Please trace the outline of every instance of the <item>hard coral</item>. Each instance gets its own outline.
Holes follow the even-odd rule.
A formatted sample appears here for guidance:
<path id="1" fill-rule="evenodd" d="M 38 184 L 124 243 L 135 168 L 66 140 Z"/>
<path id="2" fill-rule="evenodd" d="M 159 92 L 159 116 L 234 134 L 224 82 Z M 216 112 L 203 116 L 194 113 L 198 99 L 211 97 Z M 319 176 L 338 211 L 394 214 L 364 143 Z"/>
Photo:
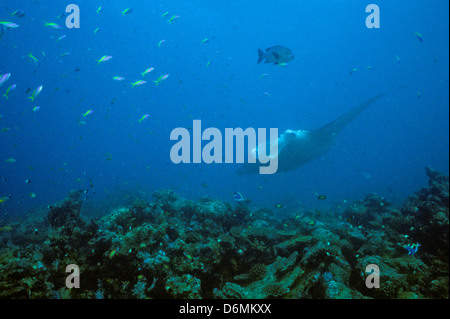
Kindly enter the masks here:
<path id="1" fill-rule="evenodd" d="M 254 281 L 262 279 L 265 275 L 267 270 L 267 266 L 265 264 L 259 263 L 257 264 L 256 264 L 250 269 L 249 274 L 249 278 L 253 280 Z"/>
<path id="2" fill-rule="evenodd" d="M 277 283 L 273 283 L 267 285 L 262 288 L 262 292 L 269 297 L 278 298 L 282 297 L 283 296 L 289 292 L 290 290 L 289 288 L 282 285 L 282 284 Z"/>

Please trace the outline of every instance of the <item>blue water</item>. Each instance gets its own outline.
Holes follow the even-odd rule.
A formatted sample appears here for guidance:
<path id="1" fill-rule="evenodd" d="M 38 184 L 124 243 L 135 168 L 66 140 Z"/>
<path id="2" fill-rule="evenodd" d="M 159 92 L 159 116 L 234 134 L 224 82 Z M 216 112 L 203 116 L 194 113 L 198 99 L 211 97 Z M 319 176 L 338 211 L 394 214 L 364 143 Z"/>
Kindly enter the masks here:
<path id="1" fill-rule="evenodd" d="M 379 1 L 381 25 L 380 29 L 368 29 L 365 24 L 367 3 L 359 1 L 219 1 L 59 1 L 3 0 L 0 6 L 0 20 L 18 23 L 21 27 L 5 31 L 0 42 L 0 73 L 11 73 L 11 77 L 0 89 L 2 95 L 11 84 L 18 85 L 7 101 L 3 96 L 0 103 L 0 129 L 11 128 L 0 133 L 0 176 L 7 178 L 0 182 L 0 197 L 11 195 L 0 211 L 12 215 L 48 206 L 62 199 L 73 189 L 88 189 L 86 205 L 100 206 L 138 196 L 150 199 L 153 191 L 160 188 L 173 189 L 184 197 L 194 199 L 205 196 L 233 202 L 232 192 L 239 191 L 255 205 L 269 207 L 282 202 L 286 211 L 302 208 L 330 207 L 362 198 L 371 191 L 380 194 L 395 204 L 401 204 L 405 198 L 426 185 L 425 165 L 448 173 L 449 157 L 449 86 L 448 1 Z M 236 164 L 173 164 L 170 159 L 170 132 L 177 127 L 192 127 L 192 119 L 201 119 L 203 128 L 278 128 L 280 134 L 287 129 L 313 129 L 326 124 L 368 99 L 384 92 L 384 97 L 369 108 L 345 129 L 332 149 L 322 157 L 294 171 L 279 174 L 238 176 Z M 291 49 L 296 57 L 287 67 L 257 63 L 257 48 L 265 49 L 274 45 L 282 45 Z M 64 18 L 57 18 L 71 2 L 80 7 L 80 29 L 67 29 Z M 43 90 L 33 103 L 27 98 L 26 90 L 43 84 Z M 145 76 L 146 84 L 132 88 L 130 82 L 143 79 L 140 73 L 150 67 L 156 68 Z M 44 21 L 57 23 L 63 27 L 60 31 L 44 26 Z M 11 12 L 20 9 L 25 11 L 25 17 L 10 17 Z M 96 61 L 105 55 L 113 56 L 111 60 L 97 65 Z M 152 82 L 165 73 L 168 78 L 157 86 Z M 313 192 L 327 195 L 327 201 L 318 201 Z M 40 61 L 37 67 L 28 56 L 30 52 Z M 133 7 L 133 13 L 122 16 L 121 11 Z M 113 76 L 125 77 L 124 82 L 113 81 Z M 170 24 L 167 20 L 174 15 L 180 16 Z M 145 113 L 150 115 L 145 121 L 138 121 Z M 423 43 L 416 37 L 415 32 L 422 34 Z M 92 114 L 83 118 L 82 114 L 93 109 Z M 100 5 L 104 8 L 99 14 L 95 11 Z M 5 162 L 14 157 L 15 163 Z"/>

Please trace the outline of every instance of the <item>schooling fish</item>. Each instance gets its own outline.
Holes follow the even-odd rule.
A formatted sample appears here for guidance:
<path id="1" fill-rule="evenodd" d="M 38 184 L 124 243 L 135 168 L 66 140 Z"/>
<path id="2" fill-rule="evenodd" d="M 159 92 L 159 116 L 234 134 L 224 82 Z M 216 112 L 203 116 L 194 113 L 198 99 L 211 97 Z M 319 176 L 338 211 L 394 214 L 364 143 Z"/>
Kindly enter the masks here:
<path id="1" fill-rule="evenodd" d="M 25 16 L 25 14 L 24 10 L 17 10 L 15 11 L 10 15 L 16 17 L 20 17 L 20 18 Z"/>
<path id="2" fill-rule="evenodd" d="M 146 115 L 143 115 L 139 121 L 140 122 L 141 122 L 149 117 L 149 114 L 144 114 Z"/>
<path id="3" fill-rule="evenodd" d="M 151 68 L 147 68 L 143 73 L 141 73 L 143 77 L 147 74 L 153 71 L 155 69 L 153 67 L 149 67 Z"/>
<path id="4" fill-rule="evenodd" d="M 133 83 L 131 83 L 131 84 L 134 89 L 134 86 L 137 86 L 135 85 L 139 86 L 144 84 L 148 82 L 141 80 L 139 80 Z"/>
<path id="5" fill-rule="evenodd" d="M 83 114 L 82 113 L 83 117 L 85 117 L 93 113 L 93 110 L 89 109 L 91 110 L 89 110 Z"/>
<path id="6" fill-rule="evenodd" d="M 39 65 L 38 63 L 38 59 L 32 55 L 31 51 L 30 53 L 26 56 L 30 58 L 35 65 Z"/>
<path id="7" fill-rule="evenodd" d="M 37 96 L 39 95 L 43 88 L 42 84 L 41 86 L 40 86 L 36 89 L 35 89 L 30 97 L 27 98 L 32 100 L 30 101 L 34 101 Z"/>
<path id="8" fill-rule="evenodd" d="M 168 21 L 169 24 L 171 24 L 174 20 L 179 18 L 181 16 L 177 15 L 173 15 Z"/>
<path id="9" fill-rule="evenodd" d="M 275 46 L 268 48 L 264 51 L 260 49 L 258 49 L 258 59 L 257 64 L 261 63 L 265 58 L 265 63 L 282 64 L 284 64 L 294 59 L 295 57 L 292 51 L 288 48 L 281 46 Z"/>
<path id="10" fill-rule="evenodd" d="M 97 64 L 99 64 L 103 62 L 110 61 L 108 60 L 112 59 L 112 56 L 108 56 L 106 55 L 102 57 L 98 60 L 96 60 Z"/>
<path id="11" fill-rule="evenodd" d="M 166 80 L 169 76 L 169 74 L 164 74 L 166 75 L 161 75 L 157 80 L 153 81 L 157 86 L 161 81 Z"/>
<path id="12" fill-rule="evenodd" d="M 61 29 L 63 28 L 59 25 L 55 23 L 49 23 L 44 21 L 44 26 L 59 30 L 60 29 Z"/>
<path id="13" fill-rule="evenodd" d="M 417 37 L 420 42 L 423 42 L 424 40 L 421 34 L 417 32 L 415 32 L 416 37 Z"/>
<path id="14" fill-rule="evenodd" d="M 0 76 L 0 87 L 10 78 L 11 74 L 12 73 L 6 73 Z"/>
<path id="15" fill-rule="evenodd" d="M 4 97 L 7 99 L 8 99 L 10 93 L 11 94 L 16 88 L 16 84 L 14 84 L 9 87 L 8 88 L 3 96 Z"/>
<path id="16" fill-rule="evenodd" d="M 19 26 L 18 24 L 11 22 L 4 21 L 0 21 L 0 25 L 2 25 L 7 28 L 11 29 L 18 28 Z"/>
<path id="17" fill-rule="evenodd" d="M 129 14 L 133 12 L 133 9 L 131 8 L 127 8 L 123 11 L 122 12 L 122 16 L 126 15 L 124 14 Z"/>

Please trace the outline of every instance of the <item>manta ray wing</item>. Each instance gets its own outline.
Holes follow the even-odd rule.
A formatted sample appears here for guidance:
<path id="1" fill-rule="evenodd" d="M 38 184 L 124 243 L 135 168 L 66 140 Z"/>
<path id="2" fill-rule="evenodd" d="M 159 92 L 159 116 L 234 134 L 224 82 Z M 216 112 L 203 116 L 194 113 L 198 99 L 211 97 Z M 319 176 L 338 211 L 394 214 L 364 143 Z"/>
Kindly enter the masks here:
<path id="1" fill-rule="evenodd" d="M 321 156 L 333 146 L 336 136 L 353 120 L 359 115 L 369 106 L 381 98 L 382 94 L 368 100 L 356 107 L 337 119 L 318 129 L 312 130 L 296 130 L 298 131 L 286 130 L 278 139 L 278 143 L 283 147 L 279 147 L 278 160 L 278 172 L 283 172 L 293 170 Z M 243 163 L 238 170 L 238 174 L 257 174 L 259 171 L 259 163 Z"/>

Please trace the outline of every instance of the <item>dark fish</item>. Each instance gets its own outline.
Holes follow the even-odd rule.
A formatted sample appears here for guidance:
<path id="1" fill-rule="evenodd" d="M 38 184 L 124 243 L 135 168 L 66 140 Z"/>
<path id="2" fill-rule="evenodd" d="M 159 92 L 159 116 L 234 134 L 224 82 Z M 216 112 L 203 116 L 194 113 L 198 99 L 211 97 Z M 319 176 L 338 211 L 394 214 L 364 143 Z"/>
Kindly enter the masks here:
<path id="1" fill-rule="evenodd" d="M 64 12 L 59 15 L 55 17 L 58 19 L 59 19 L 66 16 L 68 14 L 65 12 Z"/>
<path id="2" fill-rule="evenodd" d="M 260 49 L 258 49 L 258 59 L 257 64 L 261 63 L 265 58 L 265 63 L 270 63 L 279 64 L 288 62 L 294 59 L 295 57 L 292 51 L 288 48 L 281 46 L 274 46 L 269 48 L 268 48 L 264 51 Z"/>
<path id="3" fill-rule="evenodd" d="M 10 15 L 16 17 L 20 17 L 20 18 L 25 16 L 25 14 L 24 10 L 17 10 L 15 11 Z"/>
<path id="4" fill-rule="evenodd" d="M 416 32 L 415 33 L 415 34 L 419 41 L 422 42 L 424 41 L 423 37 L 420 33 Z"/>
<path id="5" fill-rule="evenodd" d="M 240 192 L 234 192 L 233 195 L 234 199 L 239 202 L 244 201 L 244 198 Z"/>
<path id="6" fill-rule="evenodd" d="M 133 8 L 128 8 L 126 9 L 123 11 L 122 12 L 123 17 L 125 14 L 129 14 L 133 12 Z"/>
<path id="7" fill-rule="evenodd" d="M 318 194 L 320 193 L 315 192 L 315 194 L 318 200 L 323 200 L 327 199 L 327 196 L 323 194 Z"/>

